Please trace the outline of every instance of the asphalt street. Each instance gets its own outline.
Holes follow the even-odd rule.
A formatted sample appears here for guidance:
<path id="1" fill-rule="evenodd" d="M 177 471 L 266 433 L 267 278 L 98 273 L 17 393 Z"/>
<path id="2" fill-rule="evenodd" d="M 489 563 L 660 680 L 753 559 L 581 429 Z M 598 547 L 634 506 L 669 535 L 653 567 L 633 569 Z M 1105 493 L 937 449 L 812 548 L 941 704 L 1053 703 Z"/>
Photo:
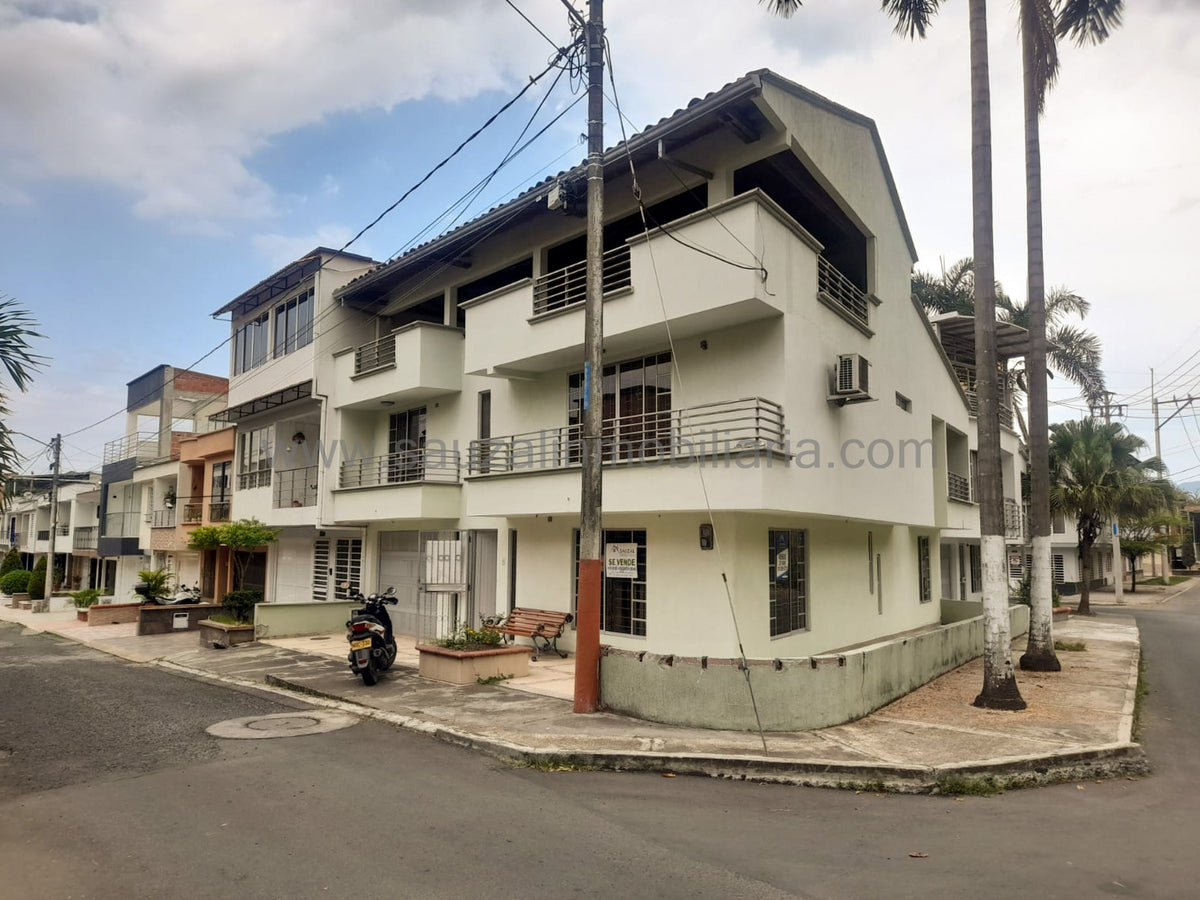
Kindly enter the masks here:
<path id="1" fill-rule="evenodd" d="M 22 635 L 20 628 L 0 624 L 0 897 L 44 898 L 377 897 L 894 897 L 1185 898 L 1197 896 L 1200 807 L 1195 798 L 1200 730 L 1194 711 L 1200 602 L 1186 596 L 1138 613 L 1150 681 L 1142 736 L 1155 773 L 1151 777 L 1067 784 L 988 797 L 898 796 L 643 774 L 537 770 L 515 767 L 369 720 L 331 733 L 263 740 L 227 740 L 207 735 L 205 727 L 225 719 L 303 710 L 299 700 L 217 686 L 107 657 L 51 637 Z"/>

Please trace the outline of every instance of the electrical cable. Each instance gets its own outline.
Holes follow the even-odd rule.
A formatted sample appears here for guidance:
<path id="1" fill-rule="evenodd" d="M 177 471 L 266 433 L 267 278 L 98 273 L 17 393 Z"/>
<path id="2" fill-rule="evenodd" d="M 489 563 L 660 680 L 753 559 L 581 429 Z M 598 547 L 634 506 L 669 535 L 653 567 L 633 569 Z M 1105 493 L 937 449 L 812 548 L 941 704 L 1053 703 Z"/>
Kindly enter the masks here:
<path id="1" fill-rule="evenodd" d="M 565 48 L 560 47 L 536 24 L 520 9 L 510 0 L 505 0 L 506 3 L 557 51 L 561 54 L 565 55 Z"/>

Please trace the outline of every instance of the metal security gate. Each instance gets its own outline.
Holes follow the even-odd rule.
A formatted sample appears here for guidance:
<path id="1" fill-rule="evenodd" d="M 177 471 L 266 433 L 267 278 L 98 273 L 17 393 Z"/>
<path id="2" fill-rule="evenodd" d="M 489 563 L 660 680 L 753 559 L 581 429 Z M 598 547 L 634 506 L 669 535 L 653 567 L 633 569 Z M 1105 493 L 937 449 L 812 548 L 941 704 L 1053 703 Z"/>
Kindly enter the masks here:
<path id="1" fill-rule="evenodd" d="M 469 531 L 421 532 L 419 539 L 419 569 L 421 577 L 418 596 L 418 637 L 422 640 L 438 640 L 448 637 L 464 626 L 479 627 L 479 614 L 490 615 L 496 611 L 496 531 Z"/>

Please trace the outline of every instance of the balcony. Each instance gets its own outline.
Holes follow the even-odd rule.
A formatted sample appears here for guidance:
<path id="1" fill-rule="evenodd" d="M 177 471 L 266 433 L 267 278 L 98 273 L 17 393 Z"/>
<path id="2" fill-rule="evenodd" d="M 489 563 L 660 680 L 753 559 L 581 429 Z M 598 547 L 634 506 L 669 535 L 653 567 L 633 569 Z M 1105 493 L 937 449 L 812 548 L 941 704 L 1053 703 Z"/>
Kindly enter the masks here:
<path id="1" fill-rule="evenodd" d="M 405 407 L 416 405 L 430 398 L 462 390 L 464 332 L 460 329 L 431 323 L 417 322 L 401 327 L 379 339 L 351 350 L 344 350 L 334 355 L 334 385 L 333 403 L 336 408 L 377 408 L 382 401 Z"/>
<path id="2" fill-rule="evenodd" d="M 286 470 L 278 470 L 275 475 L 273 501 L 274 508 L 314 507 L 317 503 L 318 471 L 317 466 L 311 466 Z"/>
<path id="3" fill-rule="evenodd" d="M 104 516 L 102 536 L 108 538 L 137 538 L 140 532 L 141 518 L 139 512 L 117 512 L 109 513 Z"/>
<path id="4" fill-rule="evenodd" d="M 953 472 L 948 472 L 947 477 L 948 499 L 956 501 L 966 503 L 972 502 L 972 496 L 970 480 L 966 476 Z"/>
<path id="5" fill-rule="evenodd" d="M 98 526 L 87 526 L 76 528 L 73 535 L 72 549 L 76 551 L 94 551 L 98 549 L 98 534 L 99 530 Z"/>
<path id="6" fill-rule="evenodd" d="M 212 500 L 208 505 L 209 519 L 210 523 L 221 523 L 230 521 L 231 515 L 231 501 L 227 499 Z"/>
<path id="7" fill-rule="evenodd" d="M 196 501 L 189 501 L 183 504 L 179 520 L 180 524 L 200 524 L 203 520 L 204 503 Z"/>
<path id="8" fill-rule="evenodd" d="M 821 255 L 818 259 L 818 300 L 832 308 L 856 326 L 870 334 L 869 325 L 869 313 L 874 299 L 861 289 Z"/>
<path id="9" fill-rule="evenodd" d="M 341 464 L 339 485 L 343 489 L 422 483 L 458 484 L 459 480 L 459 451 L 438 447 L 404 451 L 384 456 L 345 461 Z"/>
<path id="10" fill-rule="evenodd" d="M 151 522 L 152 528 L 175 528 L 177 516 L 175 508 L 170 507 L 152 511 Z"/>
<path id="11" fill-rule="evenodd" d="M 535 317 L 584 303 L 586 299 L 586 259 L 575 263 L 534 280 L 532 313 Z M 603 275 L 604 295 L 608 295 L 631 287 L 631 257 L 629 245 L 624 245 L 603 253 Z"/>
<path id="12" fill-rule="evenodd" d="M 610 464 L 636 463 L 648 460 L 678 461 L 720 456 L 732 457 L 757 451 L 784 452 L 783 410 L 779 404 L 760 398 L 749 398 L 604 421 L 602 435 L 603 462 Z M 571 425 L 470 443 L 469 474 L 481 476 L 563 469 L 581 465 L 584 450 L 581 426 Z"/>
<path id="13" fill-rule="evenodd" d="M 787 281 L 811 285 L 811 298 L 817 298 L 819 244 L 761 191 L 752 191 L 670 223 L 669 232 L 636 237 L 605 254 L 606 277 L 605 290 L 605 349 L 615 359 L 667 345 L 667 326 L 676 340 L 784 315 L 790 291 L 781 288 Z M 522 378 L 576 365 L 583 355 L 582 262 L 530 279 L 463 303 L 467 318 L 463 365 L 466 373 Z M 755 260 L 760 258 L 780 261 L 767 278 Z M 698 254 L 692 246 L 705 247 L 712 255 Z"/>
<path id="14" fill-rule="evenodd" d="M 57 536 L 68 536 L 70 533 L 70 524 L 57 524 Z"/>

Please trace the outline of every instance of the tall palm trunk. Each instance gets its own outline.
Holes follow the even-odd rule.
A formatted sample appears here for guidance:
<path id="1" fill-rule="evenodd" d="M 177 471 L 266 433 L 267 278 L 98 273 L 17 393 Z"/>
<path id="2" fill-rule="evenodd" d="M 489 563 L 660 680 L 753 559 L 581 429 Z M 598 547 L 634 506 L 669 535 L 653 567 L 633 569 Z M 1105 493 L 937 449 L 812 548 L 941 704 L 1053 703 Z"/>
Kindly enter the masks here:
<path id="1" fill-rule="evenodd" d="M 1077 611 L 1078 615 L 1091 615 L 1090 604 L 1090 587 L 1092 579 L 1092 553 L 1095 542 L 1095 538 L 1086 537 L 1080 541 L 1078 550 L 1080 575 L 1081 580 L 1080 589 L 1080 599 Z"/>
<path id="2" fill-rule="evenodd" d="M 986 8 L 986 0 L 969 0 L 971 85 L 973 246 L 975 265 L 975 329 L 978 405 L 978 475 L 980 502 L 984 629 L 984 675 L 982 691 L 974 701 L 976 706 L 995 709 L 1023 709 L 1026 705 L 1020 695 L 1012 665 L 1000 458 L 998 371 L 996 341 L 990 112 Z"/>
<path id="3" fill-rule="evenodd" d="M 1054 651 L 1052 631 L 1051 525 L 1049 503 L 1049 449 L 1046 359 L 1046 329 L 1040 160 L 1040 97 L 1035 73 L 1034 36 L 1037 23 L 1032 20 L 1032 4 L 1026 2 L 1021 5 L 1026 167 L 1028 302 L 1030 317 L 1030 345 L 1026 360 L 1026 374 L 1029 420 L 1032 566 L 1030 588 L 1031 613 L 1026 653 L 1020 657 L 1020 667 L 1025 670 L 1060 671 L 1062 666 Z"/>

